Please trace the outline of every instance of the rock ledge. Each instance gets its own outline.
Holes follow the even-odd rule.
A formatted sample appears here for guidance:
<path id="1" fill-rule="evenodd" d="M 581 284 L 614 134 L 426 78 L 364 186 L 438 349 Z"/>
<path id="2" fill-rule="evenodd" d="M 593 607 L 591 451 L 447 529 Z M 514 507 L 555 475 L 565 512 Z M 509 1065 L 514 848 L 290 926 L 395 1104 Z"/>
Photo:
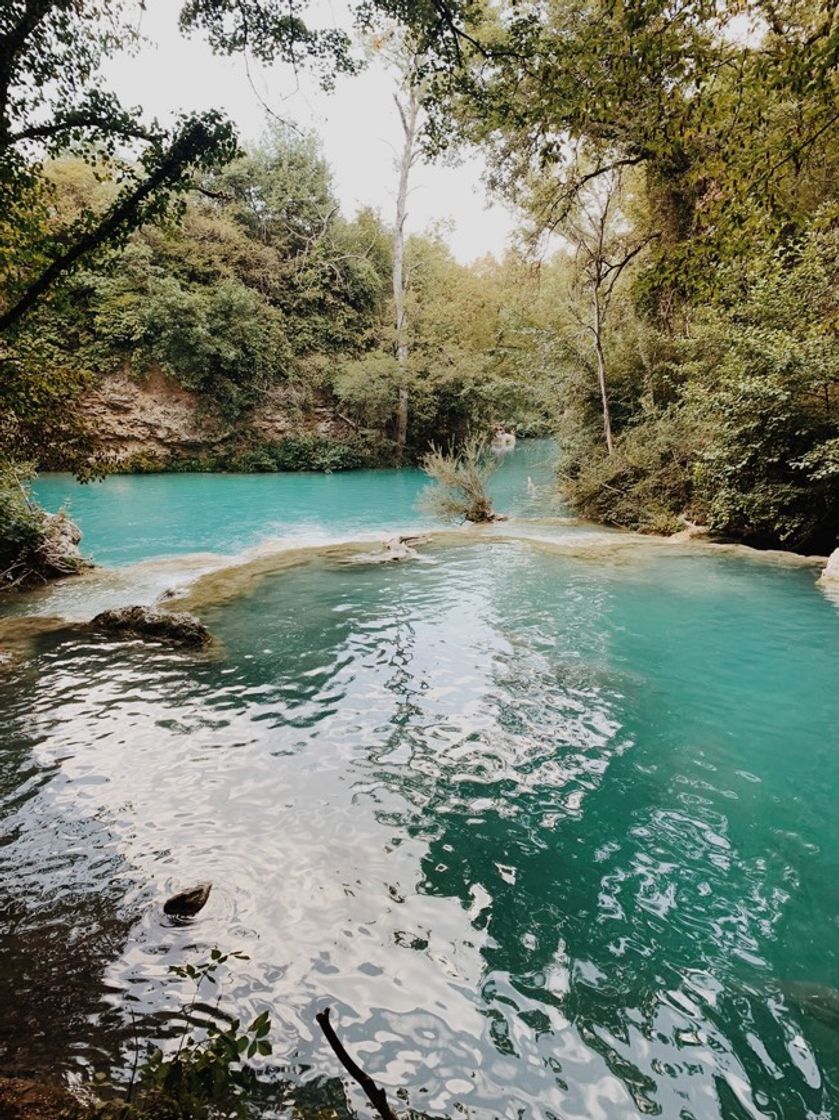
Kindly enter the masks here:
<path id="1" fill-rule="evenodd" d="M 124 633 L 159 639 L 192 646 L 202 646 L 212 641 L 211 632 L 194 616 L 185 612 L 168 612 L 142 606 L 129 606 L 105 611 L 94 617 L 90 624 L 92 629 L 110 633 Z"/>

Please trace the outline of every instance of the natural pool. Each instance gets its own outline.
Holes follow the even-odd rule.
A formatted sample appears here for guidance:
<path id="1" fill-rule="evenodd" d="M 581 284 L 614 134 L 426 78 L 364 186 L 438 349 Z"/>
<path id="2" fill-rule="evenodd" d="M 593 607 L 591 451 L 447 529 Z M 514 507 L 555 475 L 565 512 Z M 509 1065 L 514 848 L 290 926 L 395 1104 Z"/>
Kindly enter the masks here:
<path id="1" fill-rule="evenodd" d="M 84 489 L 59 476 L 42 480 L 40 494 L 53 507 L 67 496 L 96 558 L 121 569 L 66 584 L 7 610 L 87 616 L 105 602 L 137 600 L 222 563 L 193 552 L 233 554 L 263 543 L 255 564 L 199 580 L 194 601 L 222 645 L 213 656 L 56 631 L 0 676 L 0 828 L 0 1043 L 6 1068 L 106 1067 L 130 1033 L 125 1008 L 153 1035 L 178 996 L 165 979 L 167 965 L 205 957 L 211 945 L 249 954 L 230 974 L 224 1002 L 246 1015 L 270 1008 L 276 1048 L 267 1070 L 278 1082 L 264 1115 L 293 1116 L 295 1106 L 331 1104 L 350 1116 L 334 1059 L 314 1026 L 314 1012 L 330 1002 L 344 1039 L 381 1083 L 430 1117 L 579 1118 L 835 1117 L 839 1112 L 839 610 L 815 585 L 815 571 L 737 554 L 645 542 L 553 518 L 548 444 L 520 449 L 497 474 L 497 505 L 515 516 L 500 528 L 431 541 L 418 561 L 376 566 L 309 551 L 284 564 L 265 539 L 308 545 L 428 524 L 412 507 L 422 479 L 414 471 L 325 476 L 169 476 L 118 478 Z M 215 883 L 209 906 L 192 925 L 173 926 L 159 911 L 166 893 L 203 877 Z"/>

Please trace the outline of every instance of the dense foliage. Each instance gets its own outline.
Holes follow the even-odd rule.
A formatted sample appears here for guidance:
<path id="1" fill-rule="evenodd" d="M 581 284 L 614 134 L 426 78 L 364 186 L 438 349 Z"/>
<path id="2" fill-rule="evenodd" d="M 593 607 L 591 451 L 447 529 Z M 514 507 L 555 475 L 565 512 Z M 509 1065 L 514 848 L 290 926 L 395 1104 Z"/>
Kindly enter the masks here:
<path id="1" fill-rule="evenodd" d="M 83 356 L 104 372 L 125 361 L 138 376 L 156 364 L 164 368 L 231 421 L 256 404 L 271 383 L 299 376 L 316 356 L 321 362 L 357 348 L 377 320 L 383 282 L 375 255 L 380 231 L 369 215 L 349 224 L 338 215 L 327 168 L 310 140 L 279 132 L 265 145 L 236 162 L 209 183 L 214 198 L 199 196 L 189 203 L 181 224 L 150 228 L 135 236 L 125 252 L 77 278 L 72 316 L 87 338 Z"/>
<path id="2" fill-rule="evenodd" d="M 88 566 L 76 548 L 81 535 L 63 510 L 50 516 L 31 499 L 29 485 L 34 473 L 32 467 L 0 463 L 0 591 L 29 588 L 52 578 L 78 573 Z"/>
<path id="3" fill-rule="evenodd" d="M 465 139 L 483 146 L 493 187 L 521 208 L 521 248 L 501 262 L 458 265 L 439 236 L 413 237 L 406 245 L 404 316 L 393 316 L 393 229 L 371 212 L 349 219 L 339 213 L 327 168 L 313 139 L 276 129 L 264 144 L 243 154 L 220 117 L 193 118 L 162 134 L 94 88 L 100 60 L 132 38 L 125 4 L 13 0 L 0 18 L 8 63 L 0 75 L 0 310 L 6 317 L 0 352 L 0 455 L 95 471 L 94 445 L 74 402 L 113 370 L 165 370 L 193 395 L 218 434 L 212 447 L 169 464 L 204 469 L 334 469 L 388 460 L 403 437 L 398 403 L 410 399 L 407 451 L 415 458 L 501 419 L 528 433 L 556 424 L 563 449 L 561 483 L 579 510 L 602 521 L 648 531 L 672 531 L 688 519 L 707 523 L 714 532 L 763 545 L 825 550 L 836 545 L 839 499 L 836 341 L 839 198 L 839 28 L 835 3 L 680 0 L 524 0 L 494 7 L 467 0 L 418 5 L 378 0 L 352 5 L 364 28 L 395 19 L 411 38 L 413 87 L 421 94 L 425 145 L 431 152 Z M 305 0 L 196 0 L 182 5 L 182 28 L 203 34 L 220 53 L 247 50 L 262 60 L 309 61 L 325 83 L 361 64 L 344 29 L 310 25 Z M 253 422 L 280 385 L 298 402 L 297 428 L 273 434 Z M 138 458 L 137 470 L 161 465 Z"/>
<path id="4" fill-rule="evenodd" d="M 0 569 L 6 579 L 14 575 L 13 567 L 19 556 L 34 553 L 41 545 L 43 538 L 42 518 L 29 502 L 27 493 L 24 487 L 29 479 L 6 467 L 0 474 Z"/>
<path id="5" fill-rule="evenodd" d="M 100 257 L 96 264 L 80 270 L 43 306 L 34 310 L 18 337 L 18 351 L 31 344 L 50 371 L 43 384 L 70 399 L 121 369 L 140 380 L 159 367 L 193 394 L 217 440 L 185 458 L 132 460 L 131 469 L 341 469 L 393 460 L 399 384 L 393 346 L 390 233 L 378 215 L 364 210 L 350 222 L 340 214 L 327 167 L 313 138 L 276 127 L 263 143 L 202 182 L 203 191 L 190 198 L 180 221 L 150 226 L 133 234 L 125 248 Z M 535 431 L 545 426 L 549 410 L 531 381 L 510 376 L 510 354 L 521 342 L 510 306 L 525 271 L 515 257 L 502 266 L 491 260 L 469 269 L 455 262 L 439 236 L 413 237 L 408 244 L 411 360 L 406 371 L 411 398 L 408 451 L 419 457 L 433 440 L 447 443 L 499 417 Z M 42 465 L 96 469 L 94 443 L 66 402 L 45 395 L 45 415 L 37 430 L 41 444 L 18 424 L 4 438 L 5 448 L 38 457 Z M 108 179 L 98 183 L 85 163 L 64 160 L 46 168 L 63 215 L 70 214 L 82 198 L 111 189 Z M 261 409 L 279 387 L 293 403 L 298 431 L 273 438 L 258 426 Z M 343 426 L 343 434 L 318 430 L 315 420 L 324 413 Z M 20 381 L 31 409 L 33 381 Z M 51 428 L 62 416 L 66 431 Z"/>
<path id="6" fill-rule="evenodd" d="M 564 488 L 581 512 L 622 526 L 662 531 L 678 528 L 684 517 L 706 521 L 715 532 L 756 543 L 826 551 L 837 543 L 839 484 L 836 467 L 837 222 L 839 218 L 839 27 L 836 5 L 762 0 L 710 5 L 703 0 L 561 0 L 544 4 L 523 1 L 478 20 L 467 45 L 465 65 L 450 81 L 437 74 L 430 83 L 431 139 L 441 147 L 450 142 L 452 119 L 490 154 L 494 186 L 522 207 L 533 252 L 559 245 L 557 257 L 543 272 L 543 294 L 534 332 L 557 386 Z"/>

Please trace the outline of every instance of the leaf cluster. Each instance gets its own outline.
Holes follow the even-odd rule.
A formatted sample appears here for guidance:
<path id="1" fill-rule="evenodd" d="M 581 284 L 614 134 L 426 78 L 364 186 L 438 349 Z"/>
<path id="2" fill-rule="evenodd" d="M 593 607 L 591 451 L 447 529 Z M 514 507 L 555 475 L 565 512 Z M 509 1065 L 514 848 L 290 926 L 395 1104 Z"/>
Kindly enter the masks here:
<path id="1" fill-rule="evenodd" d="M 246 1104 L 243 1095 L 254 1086 L 254 1072 L 248 1061 L 272 1054 L 269 1038 L 271 1027 L 270 1012 L 264 1011 L 245 1027 L 239 1018 L 224 1016 L 212 1017 L 199 1009 L 198 998 L 203 985 L 218 985 L 220 972 L 230 959 L 247 960 L 245 955 L 237 952 L 225 953 L 215 947 L 206 961 L 168 968 L 170 975 L 193 983 L 195 995 L 184 1011 L 185 1027 L 176 1047 L 171 1053 L 155 1047 L 138 1071 L 139 1093 L 135 1094 L 133 1083 L 129 1091 L 129 1104 L 138 1116 L 151 1115 L 184 1120 L 199 1120 L 212 1115 L 245 1116 Z"/>

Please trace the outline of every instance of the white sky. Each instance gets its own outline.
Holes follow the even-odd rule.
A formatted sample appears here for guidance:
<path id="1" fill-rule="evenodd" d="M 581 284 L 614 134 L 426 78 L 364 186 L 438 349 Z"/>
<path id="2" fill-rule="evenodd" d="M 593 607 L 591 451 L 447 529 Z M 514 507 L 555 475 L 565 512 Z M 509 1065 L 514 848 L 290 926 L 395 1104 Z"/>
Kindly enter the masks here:
<path id="1" fill-rule="evenodd" d="M 393 216 L 396 179 L 394 160 L 401 132 L 392 98 L 393 78 L 379 62 L 358 76 L 340 79 L 333 94 L 324 93 L 314 79 L 304 73 L 298 76 L 287 66 L 264 67 L 250 63 L 251 86 L 243 57 L 214 56 L 200 35 L 186 40 L 177 29 L 178 0 L 147 0 L 140 29 L 152 42 L 135 56 L 113 59 L 105 66 L 107 79 L 125 105 L 141 105 L 147 114 L 166 122 L 178 110 L 221 108 L 237 123 L 243 141 L 258 140 L 267 122 L 266 106 L 277 115 L 319 135 L 334 176 L 335 187 L 344 212 L 351 217 L 360 206 L 372 205 L 389 221 Z M 489 252 L 500 255 L 516 221 L 505 207 L 489 204 L 481 179 L 483 165 L 474 155 L 455 167 L 418 164 L 413 171 L 407 228 L 414 233 L 441 221 L 448 223 L 446 238 L 457 258 L 467 263 Z M 330 22 L 347 22 L 341 5 L 322 0 L 334 14 Z"/>

